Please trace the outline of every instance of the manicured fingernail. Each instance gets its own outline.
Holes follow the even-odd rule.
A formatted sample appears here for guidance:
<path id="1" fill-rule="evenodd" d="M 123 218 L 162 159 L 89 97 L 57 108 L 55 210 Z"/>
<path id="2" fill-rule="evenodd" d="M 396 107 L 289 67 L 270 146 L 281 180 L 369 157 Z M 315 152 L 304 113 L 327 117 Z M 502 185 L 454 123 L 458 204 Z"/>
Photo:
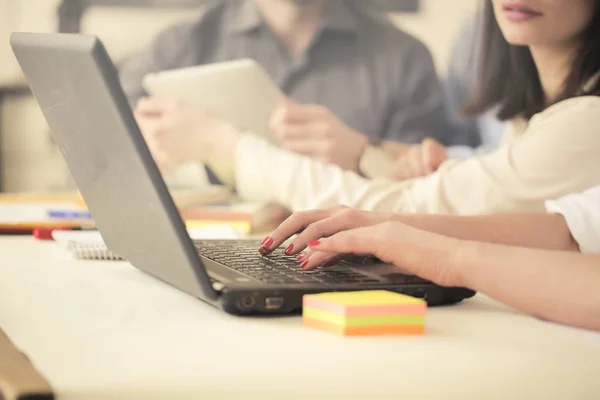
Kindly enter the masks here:
<path id="1" fill-rule="evenodd" d="M 262 240 L 261 244 L 264 245 L 270 238 L 271 237 L 266 237 Z"/>
<path id="2" fill-rule="evenodd" d="M 300 254 L 297 256 L 297 260 L 300 261 L 305 257 L 305 254 Z"/>
<path id="3" fill-rule="evenodd" d="M 305 261 L 301 264 L 301 268 L 304 269 L 305 269 L 308 264 L 308 260 L 306 261 Z"/>
<path id="4" fill-rule="evenodd" d="M 322 243 L 318 240 L 312 240 L 308 242 L 308 246 L 313 247 L 319 246 Z"/>
<path id="5" fill-rule="evenodd" d="M 262 244 L 263 245 L 262 247 L 268 250 L 271 246 L 273 243 L 273 239 L 269 237 L 268 236 Z"/>
<path id="6" fill-rule="evenodd" d="M 289 255 L 293 252 L 294 247 L 293 244 L 292 244 L 287 247 L 287 248 L 284 252 L 284 254 Z"/>
<path id="7" fill-rule="evenodd" d="M 259 253 L 262 253 L 260 254 L 264 255 L 268 254 L 269 250 L 263 246 L 258 249 Z"/>

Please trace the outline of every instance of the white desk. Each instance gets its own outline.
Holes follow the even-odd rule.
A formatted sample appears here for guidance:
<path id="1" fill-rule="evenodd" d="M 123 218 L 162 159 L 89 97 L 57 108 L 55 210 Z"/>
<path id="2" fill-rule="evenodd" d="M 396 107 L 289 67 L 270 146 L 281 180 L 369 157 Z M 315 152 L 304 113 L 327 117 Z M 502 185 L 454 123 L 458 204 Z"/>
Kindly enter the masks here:
<path id="1" fill-rule="evenodd" d="M 29 238 L 6 238 L 0 238 L 0 326 L 19 348 L 24 351 L 56 390 L 59 399 L 117 399 L 132 398 L 205 399 L 212 398 L 303 399 L 307 398 L 482 399 L 600 399 L 600 335 L 543 322 L 509 309 L 481 295 L 458 306 L 429 309 L 427 319 L 427 334 L 419 337 L 400 336 L 369 338 L 343 338 L 301 327 L 299 317 L 275 318 L 242 318 L 228 316 L 147 276 L 125 263 L 71 261 L 52 243 L 35 242 Z"/>

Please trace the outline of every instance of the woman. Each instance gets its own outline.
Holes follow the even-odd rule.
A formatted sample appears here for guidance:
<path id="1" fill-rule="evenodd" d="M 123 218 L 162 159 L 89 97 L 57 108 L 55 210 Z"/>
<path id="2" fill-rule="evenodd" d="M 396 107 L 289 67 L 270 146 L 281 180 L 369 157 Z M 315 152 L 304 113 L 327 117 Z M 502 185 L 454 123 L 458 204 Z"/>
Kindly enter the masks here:
<path id="1" fill-rule="evenodd" d="M 303 231 L 286 250 L 286 254 L 296 254 L 310 247 L 298 257 L 303 268 L 311 269 L 332 263 L 347 253 L 371 254 L 441 285 L 469 287 L 528 313 L 557 322 L 600 331 L 600 185 L 586 192 L 546 204 L 547 214 L 512 214 L 469 217 L 389 214 L 361 212 L 344 207 L 296 213 L 262 242 L 261 253 L 267 254 L 296 232 Z M 479 93 L 466 108 L 476 112 L 498 104 L 500 118 L 513 118 L 519 115 L 534 122 L 560 113 L 565 116 L 560 127 L 563 136 L 573 134 L 566 121 L 575 122 L 576 110 L 597 108 L 598 96 L 598 82 L 600 39 L 599 2 L 590 0 L 563 2 L 559 0 L 512 2 L 496 0 L 486 6 L 486 41 Z M 563 23 L 552 27 L 549 23 L 559 10 L 563 13 Z M 546 119 L 546 129 L 535 133 L 542 136 L 554 129 Z M 588 89 L 577 90 L 584 76 Z M 507 71 L 514 80 L 510 82 L 501 78 Z M 595 125 L 589 135 L 600 136 Z M 582 177 L 573 173 L 570 180 L 577 181 Z M 526 74 L 515 73 L 516 67 L 525 70 Z"/>
<path id="2" fill-rule="evenodd" d="M 164 164 L 203 162 L 234 167 L 237 192 L 246 200 L 275 201 L 294 211 L 344 204 L 365 210 L 422 213 L 468 214 L 514 211 L 544 211 L 544 202 L 600 184 L 600 96 L 600 81 L 597 77 L 600 66 L 600 0 L 534 0 L 520 1 L 494 0 L 485 2 L 486 23 L 479 90 L 466 109 L 475 114 L 499 106 L 499 117 L 510 122 L 501 147 L 496 152 L 462 161 L 448 160 L 433 175 L 404 182 L 370 181 L 332 165 L 326 165 L 272 146 L 263 140 L 240 132 L 230 125 L 186 103 L 166 105 L 145 103 L 140 107 L 168 114 L 159 130 L 144 135 L 157 160 Z"/>

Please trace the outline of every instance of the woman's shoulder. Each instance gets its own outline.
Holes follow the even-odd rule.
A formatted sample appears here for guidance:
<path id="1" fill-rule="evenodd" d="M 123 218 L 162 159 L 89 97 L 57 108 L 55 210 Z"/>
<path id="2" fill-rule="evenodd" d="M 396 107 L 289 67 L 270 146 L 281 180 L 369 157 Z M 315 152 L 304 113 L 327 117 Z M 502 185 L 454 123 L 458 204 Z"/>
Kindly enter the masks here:
<path id="1" fill-rule="evenodd" d="M 557 118 L 585 117 L 589 116 L 594 121 L 600 120 L 600 96 L 581 96 L 579 97 L 575 97 L 555 103 L 543 111 L 533 116 L 531 122 L 535 120 L 540 122 L 550 120 Z"/>
<path id="2" fill-rule="evenodd" d="M 527 124 L 526 131 L 526 135 L 543 135 L 544 140 L 552 141 L 554 137 L 558 142 L 569 141 L 573 143 L 580 143 L 582 141 L 591 145 L 595 145 L 600 146 L 600 97 L 596 96 L 582 96 L 565 100 L 557 103 L 549 107 L 545 110 L 533 116 Z"/>

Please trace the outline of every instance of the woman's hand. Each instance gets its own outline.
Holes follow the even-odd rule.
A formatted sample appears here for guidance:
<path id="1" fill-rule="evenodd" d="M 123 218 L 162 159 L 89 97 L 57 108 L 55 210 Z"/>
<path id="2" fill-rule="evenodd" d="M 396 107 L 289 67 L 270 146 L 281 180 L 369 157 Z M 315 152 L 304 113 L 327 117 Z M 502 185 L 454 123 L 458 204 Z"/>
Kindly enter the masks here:
<path id="1" fill-rule="evenodd" d="M 444 266 L 457 247 L 458 240 L 416 229 L 399 222 L 400 216 L 392 213 L 378 213 L 362 211 L 343 206 L 337 206 L 326 209 L 314 210 L 294 213 L 264 240 L 259 251 L 263 254 L 267 254 L 279 246 L 293 235 L 299 233 L 284 252 L 289 255 L 299 254 L 298 259 L 306 271 L 336 263 L 345 256 L 350 254 L 371 255 L 438 284 L 455 285 L 458 280 L 454 271 Z"/>
<path id="2" fill-rule="evenodd" d="M 378 213 L 361 211 L 345 206 L 335 206 L 330 208 L 297 212 L 289 217 L 262 242 L 262 247 L 258 250 L 263 254 L 267 254 L 280 245 L 293 235 L 299 233 L 284 252 L 289 255 L 298 254 L 307 247 L 309 241 L 323 238 L 345 230 L 374 225 L 395 219 L 395 215 L 390 213 Z"/>
<path id="3" fill-rule="evenodd" d="M 448 156 L 446 148 L 434 139 L 427 138 L 419 145 L 413 145 L 408 150 L 398 157 L 395 167 L 395 180 L 406 180 L 429 175 L 435 172 L 443 162 L 447 160 Z"/>
<path id="4" fill-rule="evenodd" d="M 372 255 L 387 263 L 397 266 L 403 270 L 443 286 L 461 286 L 460 267 L 460 255 L 465 243 L 455 239 L 416 229 L 399 222 L 386 222 L 378 224 L 339 232 L 328 238 L 310 241 L 309 245 L 310 249 L 302 260 L 303 269 L 310 270 L 317 268 L 332 259 L 336 260 L 341 256 L 349 254 Z"/>

